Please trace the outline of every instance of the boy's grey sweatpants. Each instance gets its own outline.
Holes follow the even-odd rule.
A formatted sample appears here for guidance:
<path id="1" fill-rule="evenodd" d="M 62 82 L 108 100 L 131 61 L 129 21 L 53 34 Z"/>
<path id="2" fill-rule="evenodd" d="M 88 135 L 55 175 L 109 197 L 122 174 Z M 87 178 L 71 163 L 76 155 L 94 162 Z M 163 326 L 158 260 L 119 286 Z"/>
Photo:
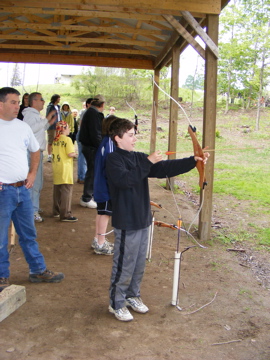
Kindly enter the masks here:
<path id="1" fill-rule="evenodd" d="M 114 249 L 113 263 L 111 280 L 110 291 L 110 304 L 115 311 L 127 305 L 125 299 L 131 297 L 136 297 L 140 296 L 140 287 L 145 268 L 149 232 L 148 228 L 138 230 L 124 230 L 114 229 L 115 238 Z"/>

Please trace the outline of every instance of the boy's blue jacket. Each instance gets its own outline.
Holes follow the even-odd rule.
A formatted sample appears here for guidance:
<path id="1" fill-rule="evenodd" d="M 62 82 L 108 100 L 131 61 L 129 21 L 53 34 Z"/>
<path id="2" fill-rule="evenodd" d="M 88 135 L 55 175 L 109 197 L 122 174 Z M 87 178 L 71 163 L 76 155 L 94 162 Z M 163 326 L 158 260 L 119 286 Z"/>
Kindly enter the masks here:
<path id="1" fill-rule="evenodd" d="M 108 201 L 110 198 L 105 169 L 106 158 L 108 154 L 115 150 L 115 146 L 112 140 L 107 136 L 105 136 L 102 141 L 96 153 L 95 161 L 94 178 L 94 197 L 95 201 L 99 203 Z"/>
<path id="2" fill-rule="evenodd" d="M 197 165 L 194 156 L 188 158 L 162 161 L 154 164 L 147 159 L 148 155 L 140 152 L 130 152 L 117 147 L 114 152 L 107 155 L 106 164 L 106 171 L 112 205 L 112 226 L 118 229 L 125 230 L 137 230 L 147 228 L 151 223 L 152 219 L 151 215 L 149 190 L 148 183 L 148 177 L 164 178 L 168 177 L 172 177 L 189 171 Z"/>

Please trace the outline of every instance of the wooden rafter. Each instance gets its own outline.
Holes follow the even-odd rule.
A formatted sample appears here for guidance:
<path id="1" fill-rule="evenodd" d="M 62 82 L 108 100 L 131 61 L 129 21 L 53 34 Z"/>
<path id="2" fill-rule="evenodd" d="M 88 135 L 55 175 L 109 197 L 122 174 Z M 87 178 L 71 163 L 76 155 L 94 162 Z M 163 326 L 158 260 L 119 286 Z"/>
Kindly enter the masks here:
<path id="1" fill-rule="evenodd" d="M 202 48 L 188 31 L 171 15 L 163 15 L 163 16 L 175 29 L 178 33 L 180 35 L 194 48 L 203 59 L 205 59 L 205 52 L 203 48 Z"/>
<path id="2" fill-rule="evenodd" d="M 196 32 L 201 38 L 217 58 L 218 58 L 218 47 L 201 27 L 198 23 L 188 11 L 182 11 L 182 14 L 185 19 Z"/>

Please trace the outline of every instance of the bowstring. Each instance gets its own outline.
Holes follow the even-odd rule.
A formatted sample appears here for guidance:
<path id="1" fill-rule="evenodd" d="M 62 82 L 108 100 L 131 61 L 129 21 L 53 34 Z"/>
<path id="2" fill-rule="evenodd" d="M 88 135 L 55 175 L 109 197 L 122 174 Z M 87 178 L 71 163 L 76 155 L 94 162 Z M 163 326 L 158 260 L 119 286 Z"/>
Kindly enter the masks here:
<path id="1" fill-rule="evenodd" d="M 184 108 L 182 107 L 180 103 L 169 94 L 160 87 L 153 78 L 153 84 L 161 91 L 166 95 L 179 106 L 179 107 L 183 112 L 185 116 L 188 121 L 189 124 L 193 129 L 194 127 Z M 190 234 L 190 230 L 195 221 L 198 217 L 200 212 L 202 209 L 204 201 L 204 188 L 202 192 L 202 196 L 201 203 L 199 209 L 195 215 L 195 216 L 190 225 L 187 231 L 191 236 L 193 236 Z M 175 200 L 176 207 L 180 215 L 180 212 L 177 204 Z M 170 182 L 169 181 L 169 185 L 172 192 L 173 193 L 172 189 L 171 188 Z M 203 247 L 202 244 L 201 247 Z"/>
<path id="2" fill-rule="evenodd" d="M 137 116 L 135 109 L 126 101 L 126 103 L 133 111 L 136 116 Z"/>
<path id="3" fill-rule="evenodd" d="M 175 99 L 160 87 L 153 78 L 153 82 L 156 87 L 166 95 L 179 106 L 179 107 L 183 112 L 186 117 L 186 118 L 191 126 L 194 127 L 192 124 L 190 119 L 187 114 L 185 110 L 177 100 Z"/>

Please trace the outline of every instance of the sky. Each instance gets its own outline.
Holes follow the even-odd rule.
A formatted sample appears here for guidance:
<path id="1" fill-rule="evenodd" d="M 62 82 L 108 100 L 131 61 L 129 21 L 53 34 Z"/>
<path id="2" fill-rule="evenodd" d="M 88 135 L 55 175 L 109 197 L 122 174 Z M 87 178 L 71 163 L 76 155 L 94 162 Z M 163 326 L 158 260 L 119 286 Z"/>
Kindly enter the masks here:
<path id="1" fill-rule="evenodd" d="M 29 85 L 44 84 L 54 84 L 55 77 L 64 74 L 77 75 L 81 74 L 83 68 L 89 68 L 77 65 L 65 65 L 43 64 L 24 64 L 20 63 L 19 66 L 21 77 L 25 86 Z M 193 75 L 196 67 L 198 56 L 194 49 L 189 46 L 182 54 L 180 60 L 180 86 L 184 83 L 188 75 Z M 14 67 L 15 63 L 6 63 L 0 62 L 0 87 L 6 86 L 10 86 L 10 80 L 13 74 Z M 204 61 L 201 59 L 199 59 L 202 65 Z"/>

